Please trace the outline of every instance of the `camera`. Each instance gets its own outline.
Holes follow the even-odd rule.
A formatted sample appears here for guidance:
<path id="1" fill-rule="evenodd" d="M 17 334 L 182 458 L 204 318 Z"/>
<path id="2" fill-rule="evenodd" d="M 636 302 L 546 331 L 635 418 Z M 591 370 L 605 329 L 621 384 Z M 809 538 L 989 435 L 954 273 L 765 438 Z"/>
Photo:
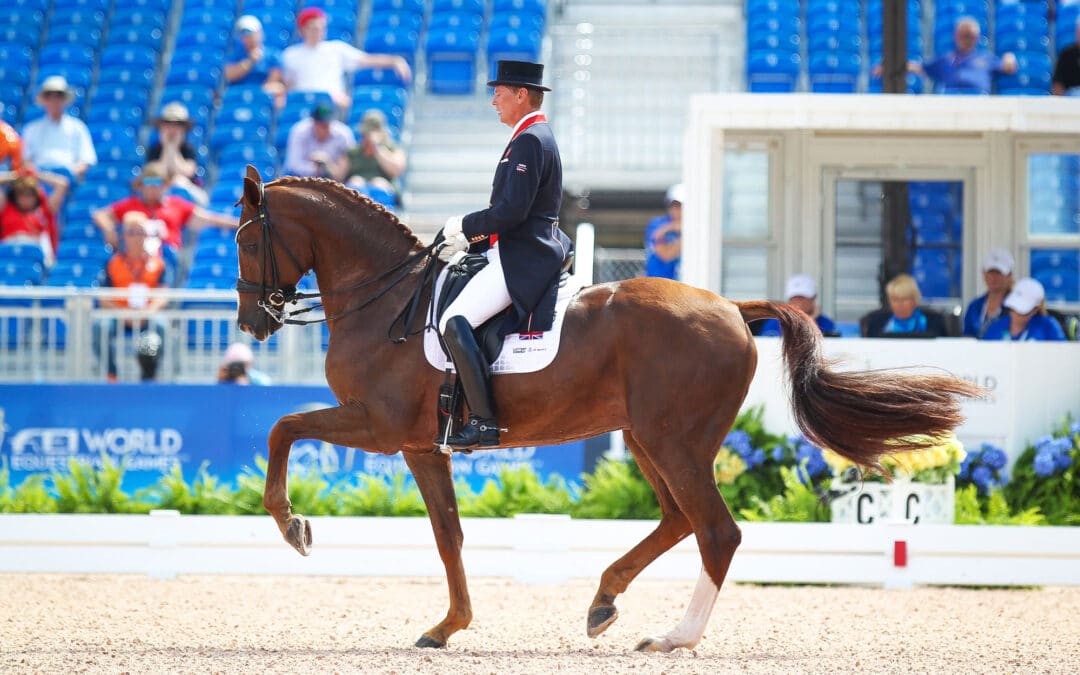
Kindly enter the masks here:
<path id="1" fill-rule="evenodd" d="M 227 363 L 224 381 L 234 383 L 246 376 L 247 366 L 242 362 L 233 362 L 228 364 Z"/>

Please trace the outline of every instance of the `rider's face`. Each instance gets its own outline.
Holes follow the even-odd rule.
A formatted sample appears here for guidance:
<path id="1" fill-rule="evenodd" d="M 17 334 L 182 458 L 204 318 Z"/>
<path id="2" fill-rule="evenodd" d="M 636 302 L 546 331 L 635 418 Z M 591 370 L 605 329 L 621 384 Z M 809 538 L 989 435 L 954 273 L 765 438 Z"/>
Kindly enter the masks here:
<path id="1" fill-rule="evenodd" d="M 491 103 L 498 113 L 500 122 L 512 127 L 529 111 L 527 89 L 502 85 L 496 85 Z"/>

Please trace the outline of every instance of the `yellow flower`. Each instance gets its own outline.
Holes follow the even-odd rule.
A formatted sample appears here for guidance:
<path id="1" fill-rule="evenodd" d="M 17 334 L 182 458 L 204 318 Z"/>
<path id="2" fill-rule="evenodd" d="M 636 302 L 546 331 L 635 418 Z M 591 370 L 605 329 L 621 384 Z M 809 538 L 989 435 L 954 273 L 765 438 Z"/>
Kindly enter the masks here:
<path id="1" fill-rule="evenodd" d="M 920 473 L 939 469 L 948 473 L 955 473 L 966 456 L 963 446 L 953 433 L 934 438 L 924 437 L 908 437 L 903 440 L 928 440 L 934 443 L 923 450 L 886 455 L 881 458 L 882 465 L 893 474 L 910 478 Z M 841 475 L 845 469 L 854 465 L 851 461 L 827 449 L 824 453 L 826 461 L 832 466 L 835 475 Z"/>
<path id="2" fill-rule="evenodd" d="M 722 447 L 717 456 L 714 463 L 714 474 L 717 482 L 723 484 L 731 484 L 740 475 L 746 471 L 746 465 L 742 458 L 736 453 L 732 452 L 726 447 Z"/>

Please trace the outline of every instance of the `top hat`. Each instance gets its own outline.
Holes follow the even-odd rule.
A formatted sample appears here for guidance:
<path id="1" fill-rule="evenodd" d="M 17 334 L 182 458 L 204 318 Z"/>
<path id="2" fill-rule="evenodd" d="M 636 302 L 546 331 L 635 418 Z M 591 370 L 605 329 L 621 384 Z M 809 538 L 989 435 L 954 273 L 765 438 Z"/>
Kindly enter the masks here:
<path id="1" fill-rule="evenodd" d="M 488 82 L 487 86 L 504 85 L 536 89 L 542 91 L 552 91 L 542 84 L 544 65 L 523 61 L 499 60 L 497 66 L 496 78 Z"/>

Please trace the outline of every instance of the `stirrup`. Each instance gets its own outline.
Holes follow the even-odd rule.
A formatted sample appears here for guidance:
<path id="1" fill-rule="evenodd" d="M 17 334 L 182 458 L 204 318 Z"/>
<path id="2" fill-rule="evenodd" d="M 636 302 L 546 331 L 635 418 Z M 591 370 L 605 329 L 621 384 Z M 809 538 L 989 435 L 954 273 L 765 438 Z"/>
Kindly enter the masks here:
<path id="1" fill-rule="evenodd" d="M 501 430 L 494 418 L 483 418 L 470 414 L 468 422 L 462 429 L 448 438 L 446 443 L 455 450 L 464 450 L 479 447 L 497 447 L 500 443 L 499 433 Z"/>

